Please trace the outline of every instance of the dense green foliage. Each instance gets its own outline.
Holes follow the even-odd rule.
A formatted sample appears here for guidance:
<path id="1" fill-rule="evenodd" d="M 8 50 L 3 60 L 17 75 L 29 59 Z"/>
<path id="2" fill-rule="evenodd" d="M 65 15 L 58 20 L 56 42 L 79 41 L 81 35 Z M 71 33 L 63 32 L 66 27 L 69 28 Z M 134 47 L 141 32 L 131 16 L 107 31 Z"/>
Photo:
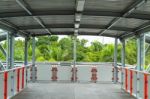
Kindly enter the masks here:
<path id="1" fill-rule="evenodd" d="M 66 37 L 59 40 L 58 36 L 52 36 L 50 37 L 46 36 L 44 37 L 38 37 L 36 40 L 36 61 L 72 61 L 73 53 L 73 41 L 71 36 Z M 92 62 L 111 62 L 113 61 L 114 51 L 114 44 L 103 44 L 97 41 L 93 41 L 91 45 L 92 46 L 86 46 L 86 45 L 88 41 L 84 39 L 81 40 L 77 39 L 77 61 Z M 126 41 L 129 43 L 126 43 L 126 63 L 129 64 L 136 64 L 136 42 L 133 38 L 133 40 Z M 16 40 L 15 43 L 15 61 L 22 61 L 24 58 L 24 41 L 22 40 Z M 30 40 L 28 48 L 28 60 L 31 61 L 32 55 L 32 44 L 31 40 Z M 118 62 L 121 62 L 121 51 L 122 47 L 120 43 L 119 42 L 118 49 Z M 5 56 L 3 55 L 1 51 L 0 52 L 0 58 L 1 60 L 5 60 Z M 1 44 L 5 49 L 6 47 L 6 42 Z M 150 56 L 146 56 L 147 58 L 145 59 L 149 59 L 150 59 Z M 149 62 L 146 60 L 146 64 L 147 63 Z"/>

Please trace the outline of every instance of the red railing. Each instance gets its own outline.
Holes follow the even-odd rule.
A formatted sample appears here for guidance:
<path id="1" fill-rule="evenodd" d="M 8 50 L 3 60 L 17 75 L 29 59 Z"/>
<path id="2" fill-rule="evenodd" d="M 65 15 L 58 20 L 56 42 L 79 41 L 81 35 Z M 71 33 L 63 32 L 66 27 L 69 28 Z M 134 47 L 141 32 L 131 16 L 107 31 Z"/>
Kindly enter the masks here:
<path id="1" fill-rule="evenodd" d="M 0 74 L 2 74 L 3 75 L 3 78 L 4 80 L 3 80 L 3 92 L 0 92 L 0 93 L 3 93 L 3 96 L 0 96 L 0 99 L 8 99 L 8 97 L 11 97 L 21 91 L 22 89 L 24 89 L 25 86 L 25 79 L 27 79 L 27 76 L 24 75 L 27 75 L 26 73 L 28 73 L 24 71 L 27 70 L 30 66 L 23 66 L 23 67 L 12 68 L 14 69 L 6 70 L 6 71 L 1 71 Z M 10 81 L 10 80 L 14 80 L 14 82 L 16 82 L 16 83 L 8 83 L 8 81 Z M 13 94 L 8 93 L 10 89 L 13 92 Z M 12 84 L 16 84 L 16 88 L 12 89 L 13 86 L 15 86 L 15 85 Z M 11 82 L 13 82 L 13 81 L 11 81 Z M 28 82 L 26 81 L 26 83 Z M 9 84 L 11 84 L 9 85 Z M 15 89 L 17 89 L 15 90 Z M 25 77 L 26 77 L 26 78 Z M 16 78 L 16 79 L 15 79 Z"/>
<path id="2" fill-rule="evenodd" d="M 144 72 L 145 71 L 140 71 L 132 69 L 125 67 L 120 67 L 120 66 L 117 68 L 121 68 L 120 71 L 123 72 L 124 76 L 123 77 L 124 81 L 123 79 L 123 88 L 124 88 L 126 92 L 130 93 L 130 95 L 132 95 L 136 97 L 137 94 L 141 93 L 140 95 L 142 96 L 139 96 L 143 99 L 149 99 L 150 97 L 149 92 L 150 94 L 150 88 L 149 90 L 150 86 L 149 88 L 150 84 L 149 86 L 150 80 L 149 82 L 150 78 L 150 73 Z M 140 87 L 140 90 L 136 90 L 139 85 L 137 83 L 139 80 L 140 86 L 144 87 L 141 89 Z M 139 77 L 137 76 L 140 75 Z"/>
<path id="3" fill-rule="evenodd" d="M 6 72 L 8 71 L 4 72 L 4 99 L 7 99 L 8 93 L 8 72 Z"/>

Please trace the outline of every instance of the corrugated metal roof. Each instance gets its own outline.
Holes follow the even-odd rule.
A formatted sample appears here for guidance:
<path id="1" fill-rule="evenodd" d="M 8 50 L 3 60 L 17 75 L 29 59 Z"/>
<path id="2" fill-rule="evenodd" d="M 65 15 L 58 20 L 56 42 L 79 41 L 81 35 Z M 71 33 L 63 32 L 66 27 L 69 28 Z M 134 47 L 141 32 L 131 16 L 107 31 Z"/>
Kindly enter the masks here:
<path id="1" fill-rule="evenodd" d="M 78 29 L 78 34 L 81 35 L 91 35 L 117 37 L 123 37 L 127 36 L 123 34 L 135 34 L 141 32 L 146 32 L 147 28 L 149 28 L 150 24 L 150 0 L 1 0 L 0 3 L 0 28 L 2 28 L 12 30 L 19 31 L 23 34 L 28 35 L 32 35 L 36 36 L 43 35 L 73 35 L 76 29 L 77 31 Z M 83 7 L 84 9 L 80 11 L 77 11 L 78 3 L 80 1 L 85 1 L 83 5 L 79 5 L 81 9 Z M 75 24 L 80 26 L 78 28 L 75 27 Z M 77 20 L 76 22 L 77 18 L 79 18 L 78 21 Z"/>
<path id="2" fill-rule="evenodd" d="M 134 0 L 86 0 L 85 5 L 85 10 L 96 10 L 100 11 L 98 10 L 112 11 L 113 10 L 115 12 L 120 12 L 125 9 L 128 5 L 134 2 Z"/>
<path id="3" fill-rule="evenodd" d="M 101 25 L 105 25 L 109 24 L 109 23 L 114 17 L 100 16 L 91 16 L 83 15 L 82 17 L 81 24 L 90 24 Z"/>

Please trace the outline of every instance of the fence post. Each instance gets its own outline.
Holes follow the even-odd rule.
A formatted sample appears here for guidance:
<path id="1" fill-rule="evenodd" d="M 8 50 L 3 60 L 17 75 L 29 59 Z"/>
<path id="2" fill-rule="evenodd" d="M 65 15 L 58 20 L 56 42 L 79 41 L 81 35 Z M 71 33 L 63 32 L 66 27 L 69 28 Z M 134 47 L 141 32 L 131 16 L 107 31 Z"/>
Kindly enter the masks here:
<path id="1" fill-rule="evenodd" d="M 115 38 L 115 42 L 114 55 L 114 83 L 117 83 L 118 81 L 118 74 L 117 61 L 117 50 L 118 42 L 118 38 Z"/>
<path id="2" fill-rule="evenodd" d="M 6 72 L 8 71 L 4 72 L 4 99 L 7 99 L 8 95 L 8 72 Z"/>

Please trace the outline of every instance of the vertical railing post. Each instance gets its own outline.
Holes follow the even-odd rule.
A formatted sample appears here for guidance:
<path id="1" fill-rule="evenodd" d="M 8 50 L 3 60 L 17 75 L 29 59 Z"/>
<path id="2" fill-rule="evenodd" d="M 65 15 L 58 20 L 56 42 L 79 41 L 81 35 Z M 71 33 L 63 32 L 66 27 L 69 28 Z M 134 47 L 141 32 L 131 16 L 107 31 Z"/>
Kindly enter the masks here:
<path id="1" fill-rule="evenodd" d="M 121 39 L 122 46 L 122 50 L 121 57 L 122 67 L 126 67 L 125 66 L 125 39 Z M 124 76 L 123 68 L 121 70 L 121 88 L 123 88 L 123 84 Z"/>
<path id="2" fill-rule="evenodd" d="M 148 90 L 149 86 L 148 83 L 149 85 L 148 80 L 149 82 L 148 78 L 148 74 L 145 73 L 144 76 L 144 99 L 149 99 L 149 88 Z"/>
<path id="3" fill-rule="evenodd" d="M 133 70 L 130 70 L 130 95 L 133 95 Z"/>
<path id="4" fill-rule="evenodd" d="M 31 78 L 32 78 L 32 82 L 35 82 L 36 80 L 36 74 L 35 61 L 35 48 L 36 42 L 35 41 L 35 37 L 32 37 L 32 68 L 31 75 L 32 73 Z"/>
<path id="5" fill-rule="evenodd" d="M 141 38 L 137 37 L 137 68 L 135 69 L 140 70 L 141 70 L 140 59 L 140 39 Z M 140 93 L 139 95 L 140 90 L 139 86 L 140 86 L 139 76 L 140 78 L 138 71 L 137 73 L 137 79 L 136 86 L 137 84 L 136 89 L 136 97 L 139 98 L 140 98 Z"/>
<path id="6" fill-rule="evenodd" d="M 25 37 L 25 41 L 24 45 L 25 43 L 24 48 L 24 65 L 28 65 L 28 42 L 29 38 L 27 37 Z"/>
<path id="7" fill-rule="evenodd" d="M 126 67 L 125 70 L 125 89 L 128 93 L 128 84 L 129 86 L 128 81 L 128 75 L 129 77 L 128 73 L 128 69 Z"/>
<path id="8" fill-rule="evenodd" d="M 145 59 L 145 35 L 143 34 L 141 34 L 137 36 L 137 68 L 135 68 L 139 71 L 143 70 L 144 69 Z M 137 98 L 140 98 L 142 96 L 139 94 L 143 94 L 141 93 L 142 87 L 141 83 L 140 85 L 140 80 L 142 80 L 142 78 L 140 78 L 140 75 L 137 71 L 137 81 L 136 94 Z"/>
<path id="9" fill-rule="evenodd" d="M 73 80 L 75 83 L 76 79 L 76 43 L 77 35 L 74 35 L 73 38 Z"/>
<path id="10" fill-rule="evenodd" d="M 20 69 L 21 68 L 17 69 L 17 92 L 21 91 L 20 90 Z"/>
<path id="11" fill-rule="evenodd" d="M 6 72 L 8 71 L 4 72 L 4 77 L 3 88 L 4 88 L 3 91 L 4 89 L 3 95 L 4 93 L 4 98 L 2 99 L 8 99 L 8 72 Z"/>
<path id="12" fill-rule="evenodd" d="M 27 66 L 28 64 L 28 45 L 29 37 L 25 37 L 24 48 L 24 65 Z M 25 68 L 25 72 L 24 72 L 26 76 L 25 81 L 26 79 L 26 84 L 27 86 L 28 79 L 28 75 L 29 77 L 27 68 Z M 23 69 L 23 71 L 24 71 L 24 70 Z"/>
<path id="13" fill-rule="evenodd" d="M 118 38 L 115 38 L 115 42 L 114 51 L 114 83 L 117 83 L 118 81 L 118 75 L 117 62 L 117 50 L 118 42 Z"/>

